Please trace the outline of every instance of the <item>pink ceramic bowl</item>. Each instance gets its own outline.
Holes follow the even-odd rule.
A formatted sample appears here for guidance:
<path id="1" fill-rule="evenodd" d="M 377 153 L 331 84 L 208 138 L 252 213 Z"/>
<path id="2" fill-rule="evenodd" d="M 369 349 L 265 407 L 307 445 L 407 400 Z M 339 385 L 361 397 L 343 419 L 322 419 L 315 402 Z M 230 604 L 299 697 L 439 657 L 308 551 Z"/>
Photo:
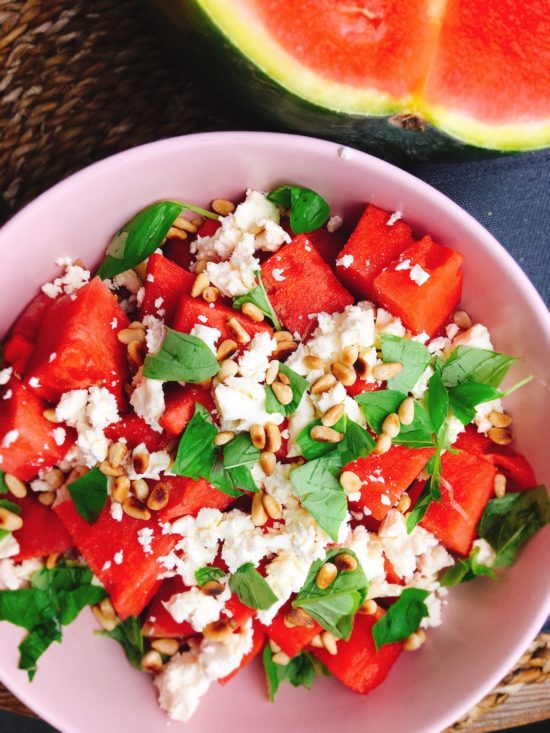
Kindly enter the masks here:
<path id="1" fill-rule="evenodd" d="M 303 137 L 266 133 L 226 132 L 169 139 L 125 152 L 95 165 L 65 180 L 20 212 L 0 231 L 0 249 L 3 261 L 0 295 L 0 336 L 43 281 L 55 274 L 54 258 L 65 255 L 81 258 L 90 265 L 97 264 L 112 233 L 140 208 L 157 199 L 178 198 L 204 205 L 217 196 L 237 199 L 246 187 L 266 190 L 287 181 L 317 189 L 344 218 L 356 215 L 367 200 L 389 210 L 399 209 L 419 233 L 430 233 L 435 240 L 465 253 L 464 307 L 490 328 L 498 349 L 523 357 L 512 375 L 513 380 L 533 372 L 535 380 L 509 400 L 520 447 L 532 461 L 541 482 L 550 478 L 547 456 L 550 391 L 544 381 L 550 361 L 550 328 L 547 311 L 532 285 L 514 261 L 483 227 L 443 195 L 398 168 L 355 150 L 343 157 L 337 144 Z M 442 626 L 430 632 L 427 644 L 417 653 L 402 655 L 386 682 L 366 698 L 352 693 L 332 679 L 320 679 L 313 691 L 282 689 L 275 705 L 268 703 L 260 665 L 253 664 L 228 686 L 213 685 L 186 731 L 206 733 L 220 729 L 277 733 L 282 730 L 396 733 L 438 733 L 472 707 L 510 668 L 536 634 L 550 611 L 549 565 L 550 535 L 548 528 L 531 541 L 516 564 L 497 582 L 480 580 L 452 590 Z M 167 719 L 157 706 L 153 687 L 147 676 L 130 669 L 115 642 L 94 636 L 93 616 L 87 611 L 65 631 L 62 645 L 54 644 L 42 659 L 34 682 L 29 684 L 24 673 L 17 670 L 17 646 L 22 635 L 12 626 L 0 623 L 0 680 L 28 705 L 64 733 L 158 732 L 166 730 Z M 170 729 L 184 730 L 183 725 L 170 723 Z"/>

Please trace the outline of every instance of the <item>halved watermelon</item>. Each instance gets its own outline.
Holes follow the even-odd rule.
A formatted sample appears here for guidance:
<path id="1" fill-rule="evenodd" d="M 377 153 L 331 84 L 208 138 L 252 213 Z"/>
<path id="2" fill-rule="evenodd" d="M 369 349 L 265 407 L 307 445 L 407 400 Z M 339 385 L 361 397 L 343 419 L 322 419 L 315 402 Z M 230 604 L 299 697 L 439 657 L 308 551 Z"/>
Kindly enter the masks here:
<path id="1" fill-rule="evenodd" d="M 153 0 L 180 35 L 182 49 L 188 51 L 209 84 L 217 80 L 217 91 L 231 99 L 231 104 L 243 104 L 284 127 L 356 145 L 390 158 L 421 158 L 480 154 L 480 148 L 505 151 L 531 149 L 550 145 L 550 20 L 546 3 L 504 0 L 481 3 L 477 0 L 423 0 L 359 2 L 344 0 L 232 0 L 230 13 L 225 0 Z"/>

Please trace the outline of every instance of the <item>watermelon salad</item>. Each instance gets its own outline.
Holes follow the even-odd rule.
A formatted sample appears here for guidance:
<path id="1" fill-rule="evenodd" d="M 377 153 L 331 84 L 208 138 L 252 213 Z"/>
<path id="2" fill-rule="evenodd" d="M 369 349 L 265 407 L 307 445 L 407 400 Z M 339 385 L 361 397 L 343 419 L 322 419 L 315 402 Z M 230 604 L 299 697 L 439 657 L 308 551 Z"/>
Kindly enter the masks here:
<path id="1" fill-rule="evenodd" d="M 240 204 L 216 198 L 207 210 L 186 202 L 160 201 L 144 209 L 114 235 L 95 277 L 80 260 L 59 259 L 60 275 L 45 285 L 14 323 L 3 344 L 0 386 L 0 619 L 24 628 L 19 667 L 34 678 L 42 655 L 86 606 L 90 606 L 103 634 L 119 642 L 131 665 L 151 675 L 162 707 L 172 719 L 187 721 L 212 683 L 225 684 L 256 657 L 261 657 L 271 701 L 282 683 L 310 687 L 317 675 L 331 675 L 355 692 L 365 694 L 383 682 L 402 652 L 420 649 L 444 618 L 448 588 L 484 575 L 488 583 L 515 560 L 523 544 L 550 520 L 549 499 L 526 458 L 514 448 L 512 420 L 501 401 L 530 378 L 504 389 L 500 384 L 517 359 L 495 350 L 488 329 L 461 308 L 462 254 L 412 230 L 403 215 L 367 203 L 357 221 L 344 221 L 317 192 L 290 184 L 267 193 L 249 189 Z"/>

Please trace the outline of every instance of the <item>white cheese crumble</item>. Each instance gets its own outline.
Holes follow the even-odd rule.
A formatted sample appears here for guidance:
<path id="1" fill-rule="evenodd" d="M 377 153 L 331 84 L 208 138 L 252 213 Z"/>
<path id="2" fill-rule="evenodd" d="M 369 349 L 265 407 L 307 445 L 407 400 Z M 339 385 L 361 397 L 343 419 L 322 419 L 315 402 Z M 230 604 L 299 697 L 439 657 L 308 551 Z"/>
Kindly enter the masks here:
<path id="1" fill-rule="evenodd" d="M 2 442 L 2 447 L 7 448 L 15 443 L 19 437 L 19 430 L 14 429 L 7 432 L 4 436 Z"/>
<path id="2" fill-rule="evenodd" d="M 283 282 L 287 279 L 284 275 L 284 268 L 273 268 L 272 272 L 272 276 L 275 281 L 279 282 Z"/>
<path id="3" fill-rule="evenodd" d="M 114 289 L 123 287 L 132 294 L 137 294 L 141 287 L 141 280 L 132 268 L 114 276 L 112 283 Z"/>
<path id="4" fill-rule="evenodd" d="M 489 331 L 484 325 L 478 323 L 459 334 L 453 339 L 452 344 L 453 349 L 460 345 L 474 347 L 487 350 L 494 350 Z"/>
<path id="5" fill-rule="evenodd" d="M 149 379 L 143 376 L 141 367 L 134 377 L 134 389 L 130 398 L 130 402 L 136 414 L 140 417 L 156 432 L 162 432 L 162 428 L 158 422 L 165 410 L 165 404 L 162 380 Z"/>
<path id="6" fill-rule="evenodd" d="M 171 458 L 169 453 L 163 450 L 149 453 L 144 443 L 141 443 L 132 450 L 132 456 L 127 456 L 125 463 L 128 477 L 132 480 L 138 479 L 138 478 L 159 480 L 163 472 L 167 471 L 171 463 Z M 133 457 L 139 454 L 146 454 L 148 457 L 148 465 L 144 472 L 140 474 L 135 469 L 133 462 Z"/>
<path id="7" fill-rule="evenodd" d="M 37 377 L 31 377 L 29 380 L 29 386 L 32 388 L 38 388 L 41 386 L 40 381 Z"/>
<path id="8" fill-rule="evenodd" d="M 16 590 L 28 586 L 30 580 L 35 573 L 43 567 L 43 562 L 39 559 L 32 559 L 17 563 L 10 559 L 2 559 L 0 562 L 0 590 Z"/>
<path id="9" fill-rule="evenodd" d="M 222 593 L 215 597 L 205 595 L 199 588 L 195 587 L 181 593 L 173 595 L 169 601 L 162 603 L 177 623 L 189 622 L 195 631 L 200 632 L 209 624 L 219 619 L 225 607 L 226 602 L 232 596 L 228 585 L 225 585 Z"/>
<path id="10" fill-rule="evenodd" d="M 125 551 L 121 550 L 117 552 L 116 552 L 113 557 L 113 562 L 118 565 L 121 565 L 123 561 L 124 557 L 124 552 Z"/>
<path id="11" fill-rule="evenodd" d="M 214 328 L 199 323 L 194 325 L 189 334 L 199 338 L 207 345 L 215 356 L 217 352 L 217 344 L 222 334 L 218 329 Z"/>
<path id="12" fill-rule="evenodd" d="M 7 535 L 0 540 L 0 560 L 7 559 L 15 556 L 20 552 L 20 547 L 18 542 L 10 531 Z"/>
<path id="13" fill-rule="evenodd" d="M 397 210 L 391 214 L 386 223 L 387 226 L 393 226 L 397 221 L 401 219 L 403 215 L 401 211 Z"/>
<path id="14" fill-rule="evenodd" d="M 335 260 L 335 264 L 344 268 L 344 269 L 348 269 L 352 265 L 354 261 L 354 256 L 350 254 L 346 254 Z"/>
<path id="15" fill-rule="evenodd" d="M 149 354 L 157 354 L 160 350 L 164 341 L 166 333 L 166 328 L 162 320 L 152 315 L 145 315 L 142 321 L 146 329 L 146 345 Z"/>
<path id="16" fill-rule="evenodd" d="M 418 264 L 415 264 L 410 271 L 409 275 L 410 279 L 420 287 L 426 283 L 429 279 L 432 276 Z"/>
<path id="17" fill-rule="evenodd" d="M 343 221 L 342 217 L 338 215 L 335 215 L 330 217 L 327 223 L 326 227 L 329 232 L 333 233 L 339 229 L 343 225 Z"/>
<path id="18" fill-rule="evenodd" d="M 239 372 L 241 376 L 255 380 L 257 382 L 264 382 L 267 369 L 269 365 L 269 359 L 277 347 L 277 341 L 267 332 L 262 332 L 256 334 L 251 341 L 247 350 L 243 352 L 238 362 Z"/>
<path id="19" fill-rule="evenodd" d="M 411 260 L 409 259 L 405 259 L 403 260 L 398 262 L 398 264 L 394 267 L 395 271 L 403 271 L 410 270 L 411 268 Z"/>
<path id="20" fill-rule="evenodd" d="M 12 367 L 7 367 L 1 370 L 0 371 L 0 386 L 6 385 L 10 379 L 12 375 L 13 370 Z"/>
<path id="21" fill-rule="evenodd" d="M 61 276 L 54 279 L 53 282 L 44 284 L 41 289 L 49 297 L 53 299 L 62 294 L 72 294 L 90 281 L 90 272 L 78 265 L 75 265 L 70 258 L 65 258 L 57 261 L 57 264 L 65 267 L 65 271 Z"/>
<path id="22" fill-rule="evenodd" d="M 137 533 L 137 538 L 139 543 L 142 547 L 145 555 L 153 553 L 152 544 L 153 537 L 154 533 L 153 529 L 149 527 L 141 528 Z"/>
<path id="23" fill-rule="evenodd" d="M 254 424 L 264 425 L 268 422 L 273 422 L 279 426 L 284 420 L 284 416 L 279 413 L 267 413 L 266 408 L 266 396 L 264 386 L 254 379 L 249 377 L 242 377 L 234 376 L 215 386 L 214 395 L 221 422 L 222 430 L 247 431 Z"/>
<path id="24" fill-rule="evenodd" d="M 55 442 L 57 446 L 61 446 L 65 442 L 66 436 L 66 430 L 61 427 L 56 427 L 52 432 L 53 437 Z"/>
<path id="25" fill-rule="evenodd" d="M 123 509 L 122 504 L 118 502 L 112 501 L 110 507 L 110 514 L 113 520 L 118 522 L 122 521 L 123 515 Z"/>
<path id="26" fill-rule="evenodd" d="M 496 553 L 489 543 L 483 539 L 478 539 L 473 542 L 472 552 L 477 549 L 476 561 L 481 564 L 491 567 L 494 563 L 496 558 Z"/>

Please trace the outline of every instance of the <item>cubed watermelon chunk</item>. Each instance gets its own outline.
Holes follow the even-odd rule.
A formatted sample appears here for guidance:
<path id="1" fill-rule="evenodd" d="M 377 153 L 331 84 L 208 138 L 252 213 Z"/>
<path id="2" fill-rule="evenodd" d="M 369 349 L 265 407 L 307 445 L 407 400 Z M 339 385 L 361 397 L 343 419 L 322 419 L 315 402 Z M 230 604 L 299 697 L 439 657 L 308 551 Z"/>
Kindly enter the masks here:
<path id="1" fill-rule="evenodd" d="M 331 313 L 342 310 L 354 302 L 354 298 L 339 281 L 317 250 L 308 235 L 302 234 L 297 236 L 288 244 L 284 246 L 262 264 L 262 278 L 272 305 L 283 324 L 292 333 L 298 332 L 303 339 L 316 324 L 309 318 L 310 314 L 321 312 Z"/>
<path id="2" fill-rule="evenodd" d="M 164 313 L 163 319 L 170 324 L 180 298 L 184 294 L 190 294 L 195 279 L 195 275 L 162 255 L 154 253 L 148 258 L 147 271 L 144 288 L 144 295 L 140 310 L 141 315 L 157 315 L 160 308 Z"/>
<path id="3" fill-rule="evenodd" d="M 312 652 L 329 670 L 334 676 L 355 692 L 366 694 L 383 682 L 402 650 L 402 643 L 385 644 L 377 652 L 372 634 L 372 629 L 377 620 L 384 615 L 383 609 L 378 609 L 377 613 L 373 615 L 356 614 L 352 634 L 347 642 L 341 640 L 337 642 L 337 655 L 331 655 L 324 649 L 312 648 Z"/>
<path id="4" fill-rule="evenodd" d="M 272 622 L 269 626 L 263 626 L 263 628 L 269 638 L 277 644 L 289 657 L 293 657 L 300 653 L 311 641 L 316 635 L 323 631 L 322 627 L 315 621 L 312 627 L 296 627 L 289 628 L 285 625 L 284 620 L 285 615 L 291 610 L 291 604 L 287 603 L 281 609 L 274 618 Z"/>
<path id="5" fill-rule="evenodd" d="M 477 526 L 487 502 L 494 494 L 494 478 L 497 470 L 490 462 L 462 451 L 455 454 L 447 452 L 442 456 L 442 478 L 441 487 L 442 503 L 432 502 L 421 524 L 424 528 L 433 533 L 448 550 L 464 555 L 468 555 L 476 535 Z"/>
<path id="6" fill-rule="evenodd" d="M 379 273 L 373 283 L 374 298 L 395 315 L 400 317 L 405 326 L 415 333 L 426 332 L 432 337 L 444 325 L 460 301 L 462 285 L 462 276 L 461 265 L 464 258 L 460 253 L 436 243 L 428 235 L 402 252 L 399 259 L 395 260 Z M 411 279 L 412 268 L 418 264 L 429 276 L 428 280 L 420 285 Z M 395 269 L 408 261 L 410 269 Z"/>
<path id="7" fill-rule="evenodd" d="M 323 260 L 333 268 L 335 267 L 335 262 L 344 243 L 344 238 L 339 231 L 333 233 L 328 231 L 326 227 L 322 227 L 308 233 L 308 237 L 311 241 L 316 250 L 321 256 Z"/>
<path id="8" fill-rule="evenodd" d="M 236 499 L 222 492 L 221 492 L 204 479 L 195 480 L 190 478 L 178 476 L 165 476 L 162 480 L 170 485 L 170 495 L 168 504 L 158 513 L 162 521 L 170 521 L 178 517 L 189 515 L 196 516 L 202 508 L 215 508 L 222 511 L 229 507 Z"/>
<path id="9" fill-rule="evenodd" d="M 11 559 L 17 562 L 29 559 L 47 556 L 54 553 L 63 553 L 73 546 L 72 538 L 54 511 L 49 507 L 43 505 L 33 496 L 28 496 L 22 499 L 14 499 L 11 495 L 9 499 L 21 506 L 21 516 L 24 525 L 13 533 L 14 538 L 19 542 L 20 552 Z"/>
<path id="10" fill-rule="evenodd" d="M 64 392 L 93 385 L 104 386 L 116 396 L 119 402 L 123 402 L 123 382 L 127 379 L 128 371 L 126 347 L 118 341 L 117 332 L 128 324 L 128 320 L 113 295 L 99 278 L 95 278 L 72 295 L 66 295 L 52 302 L 45 312 L 36 344 L 26 372 L 26 381 L 40 397 L 56 402 Z"/>
<path id="11" fill-rule="evenodd" d="M 63 459 L 74 440 L 74 430 L 64 429 L 46 419 L 43 414 L 47 405 L 18 379 L 14 377 L 5 388 L 4 397 L 11 392 L 11 397 L 1 400 L 0 425 L 0 467 L 3 471 L 13 474 L 24 481 L 31 479 L 40 471 L 48 469 Z"/>
<path id="12" fill-rule="evenodd" d="M 166 446 L 169 441 L 169 436 L 164 432 L 159 433 L 151 428 L 141 417 L 134 413 L 130 413 L 121 418 L 121 420 L 108 426 L 103 432 L 110 441 L 117 441 L 123 438 L 126 442 L 128 449 L 132 450 L 143 442 L 149 452 L 153 452 L 161 450 Z"/>
<path id="13" fill-rule="evenodd" d="M 359 476 L 362 481 L 361 498 L 358 504 L 362 510 L 367 508 L 374 519 L 380 521 L 384 519 L 389 511 L 399 500 L 402 495 L 424 467 L 433 453 L 431 448 L 414 449 L 403 446 L 393 445 L 388 452 L 381 455 L 370 454 L 369 456 L 360 458 L 346 465 L 343 470 L 352 472 Z"/>
<path id="14" fill-rule="evenodd" d="M 219 330 L 221 334 L 220 342 L 226 339 L 234 339 L 233 335 L 227 326 L 229 319 L 234 318 L 243 326 L 251 338 L 258 333 L 265 332 L 272 333 L 274 329 L 265 321 L 256 323 L 239 311 L 221 303 L 216 303 L 213 307 L 201 298 L 193 298 L 184 294 L 180 300 L 173 321 L 173 328 L 178 331 L 189 334 L 195 325 L 205 325 Z"/>
<path id="15" fill-rule="evenodd" d="M 15 372 L 20 375 L 24 372 L 34 346 L 46 308 L 52 301 L 46 294 L 41 292 L 33 298 L 18 317 L 12 327 L 3 347 L 3 355 L 5 363 L 12 366 Z"/>
<path id="16" fill-rule="evenodd" d="M 244 655 L 238 668 L 225 677 L 218 680 L 221 685 L 224 685 L 232 679 L 257 656 L 263 651 L 267 638 L 260 624 L 256 623 L 253 628 L 253 633 L 252 648 L 248 653 Z"/>
<path id="17" fill-rule="evenodd" d="M 165 411 L 159 421 L 159 423 L 169 435 L 173 436 L 180 435 L 193 416 L 195 408 L 195 403 L 199 403 L 210 411 L 215 407 L 213 399 L 209 391 L 199 386 L 188 384 L 183 386 L 176 383 L 172 383 L 165 388 Z"/>
<path id="18" fill-rule="evenodd" d="M 398 257 L 402 251 L 414 244 L 410 226 L 400 219 L 392 225 L 386 224 L 390 218 L 390 213 L 369 203 L 348 241 L 338 256 L 339 261 L 336 272 L 340 280 L 360 299 L 374 298 L 373 281 L 385 266 Z"/>
<path id="19" fill-rule="evenodd" d="M 145 521 L 133 518 L 124 513 L 120 521 L 115 521 L 111 516 L 109 503 L 94 524 L 90 525 L 79 515 L 72 500 L 66 500 L 54 508 L 57 514 L 71 535 L 76 546 L 95 575 L 100 579 L 110 596 L 117 613 L 122 619 L 140 614 L 160 585 L 159 575 L 164 571 L 157 559 L 170 553 L 179 539 L 176 535 L 163 534 L 157 516 Z M 144 548 L 138 541 L 138 532 L 145 529 L 152 530 L 151 552 L 145 553 Z"/>

